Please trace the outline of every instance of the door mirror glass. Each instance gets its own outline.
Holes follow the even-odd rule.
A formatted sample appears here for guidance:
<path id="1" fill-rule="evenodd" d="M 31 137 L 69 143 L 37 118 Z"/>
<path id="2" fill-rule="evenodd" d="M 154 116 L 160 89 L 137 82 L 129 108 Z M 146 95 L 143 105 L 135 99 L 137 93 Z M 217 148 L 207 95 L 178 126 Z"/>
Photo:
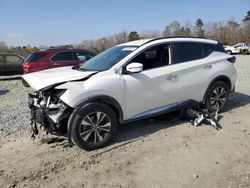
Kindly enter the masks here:
<path id="1" fill-rule="evenodd" d="M 143 65 L 140 63 L 132 62 L 134 63 L 130 63 L 130 64 L 126 66 L 126 71 L 129 73 L 138 73 L 142 71 L 143 69 Z"/>

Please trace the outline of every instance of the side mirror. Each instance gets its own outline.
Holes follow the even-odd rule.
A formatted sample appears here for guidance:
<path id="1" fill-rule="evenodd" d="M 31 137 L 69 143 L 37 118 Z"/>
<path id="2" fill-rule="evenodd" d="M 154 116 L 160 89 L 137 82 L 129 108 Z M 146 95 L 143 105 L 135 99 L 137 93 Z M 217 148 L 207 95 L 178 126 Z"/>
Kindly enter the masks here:
<path id="1" fill-rule="evenodd" d="M 126 67 L 126 71 L 129 73 L 138 73 L 142 71 L 143 69 L 143 65 L 140 63 L 133 62 L 133 63 L 128 64 Z"/>

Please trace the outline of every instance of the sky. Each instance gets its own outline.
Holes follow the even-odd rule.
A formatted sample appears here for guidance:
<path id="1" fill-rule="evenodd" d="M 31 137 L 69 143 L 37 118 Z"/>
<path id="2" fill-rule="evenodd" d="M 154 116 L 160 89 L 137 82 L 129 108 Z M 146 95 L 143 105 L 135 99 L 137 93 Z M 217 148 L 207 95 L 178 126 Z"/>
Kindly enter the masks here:
<path id="1" fill-rule="evenodd" d="M 87 39 L 96 39 L 124 31 L 135 31 L 139 32 L 146 31 L 155 31 L 153 30 L 163 31 L 166 25 L 177 19 L 182 24 L 189 22 L 194 23 L 199 17 L 205 22 L 226 21 L 234 17 L 236 21 L 241 22 L 249 9 L 250 11 L 250 0 L 158 0 L 0 0 L 0 41 L 6 42 L 8 46 L 23 46 L 29 44 L 33 46 L 48 45 L 75 44 Z"/>

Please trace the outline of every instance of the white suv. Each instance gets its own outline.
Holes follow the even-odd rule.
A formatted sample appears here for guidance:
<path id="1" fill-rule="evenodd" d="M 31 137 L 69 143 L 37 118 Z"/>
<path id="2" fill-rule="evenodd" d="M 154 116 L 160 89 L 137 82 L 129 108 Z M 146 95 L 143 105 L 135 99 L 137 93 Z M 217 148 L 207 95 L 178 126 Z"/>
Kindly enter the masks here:
<path id="1" fill-rule="evenodd" d="M 158 39 L 150 39 L 134 41 L 118 45 L 109 49 L 89 60 L 78 68 L 74 67 L 69 67 L 57 68 L 24 75 L 23 78 L 36 92 L 29 95 L 29 107 L 31 108 L 32 120 L 34 124 L 38 123 L 44 126 L 47 131 L 51 133 L 57 133 L 61 131 L 67 131 L 69 140 L 81 148 L 88 150 L 96 149 L 103 146 L 113 138 L 118 124 L 128 122 L 198 105 L 208 108 L 216 105 L 221 111 L 227 102 L 229 94 L 234 89 L 236 78 L 236 71 L 234 64 L 235 58 L 225 52 L 221 44 L 216 41 L 196 38 L 162 38 Z"/>

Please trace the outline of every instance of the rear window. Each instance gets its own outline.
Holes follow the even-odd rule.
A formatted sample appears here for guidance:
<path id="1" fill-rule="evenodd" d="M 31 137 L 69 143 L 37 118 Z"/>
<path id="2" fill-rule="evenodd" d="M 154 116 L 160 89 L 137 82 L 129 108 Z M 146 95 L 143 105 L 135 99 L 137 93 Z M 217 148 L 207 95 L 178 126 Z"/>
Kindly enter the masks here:
<path id="1" fill-rule="evenodd" d="M 225 49 L 224 49 L 222 44 L 218 43 L 219 44 L 204 44 L 207 51 L 206 57 L 207 56 L 213 52 L 215 51 L 220 52 L 225 52 Z"/>
<path id="2" fill-rule="evenodd" d="M 25 63 L 28 63 L 35 62 L 41 59 L 46 55 L 48 54 L 46 53 L 34 53 L 36 54 L 31 54 L 25 59 Z"/>

